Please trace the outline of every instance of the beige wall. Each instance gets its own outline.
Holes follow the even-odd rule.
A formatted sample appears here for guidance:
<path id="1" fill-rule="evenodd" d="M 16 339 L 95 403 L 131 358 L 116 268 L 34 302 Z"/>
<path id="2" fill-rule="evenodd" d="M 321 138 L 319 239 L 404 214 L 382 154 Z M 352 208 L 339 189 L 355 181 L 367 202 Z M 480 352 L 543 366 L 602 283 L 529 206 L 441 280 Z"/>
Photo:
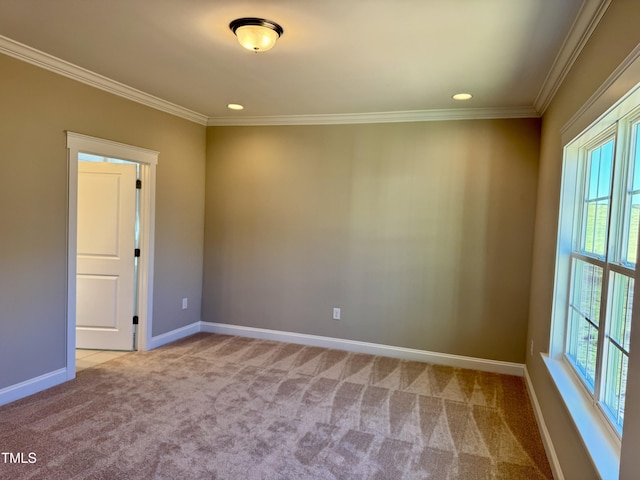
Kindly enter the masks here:
<path id="1" fill-rule="evenodd" d="M 66 130 L 148 148 L 160 152 L 157 176 L 154 319 L 153 334 L 157 335 L 200 320 L 203 236 L 205 154 L 205 127 L 175 117 L 90 87 L 0 54 L 0 388 L 65 367 L 66 244 L 67 174 Z M 181 297 L 190 297 L 189 310 L 181 311 Z"/>
<path id="2" fill-rule="evenodd" d="M 61 368 L 65 364 L 66 192 L 65 129 L 160 151 L 157 183 L 154 336 L 200 320 L 200 298 L 203 320 L 351 339 L 516 362 L 525 360 L 567 480 L 597 477 L 539 357 L 548 348 L 561 164 L 560 129 L 640 41 L 640 1 L 614 0 L 544 116 L 541 139 L 537 120 L 458 121 L 402 124 L 298 127 L 215 127 L 205 128 L 95 89 L 0 54 L 0 370 L 0 388 Z M 624 451 L 633 452 L 640 428 L 625 433 Z M 332 306 L 343 307 L 343 320 L 333 321 L 330 317 Z M 633 454 L 628 455 L 622 470 L 633 471 Z M 627 405 L 627 415 L 637 420 L 640 409 Z M 188 296 L 191 308 L 182 312 L 179 299 Z M 534 341 L 535 355 L 529 356 L 528 341 Z M 203 286 L 203 234 L 205 245 Z"/>
<path id="3" fill-rule="evenodd" d="M 513 362 L 524 362 L 538 161 L 539 120 L 519 119 L 364 125 L 241 127 L 209 127 L 207 138 L 207 173 L 203 321 L 214 322 L 334 337 Z M 331 320 L 332 307 L 342 307 L 342 320 Z"/>
<path id="4" fill-rule="evenodd" d="M 582 106 L 640 41 L 640 29 L 637 22 L 640 17 L 640 2 L 633 0 L 614 0 L 543 117 L 539 182 L 532 279 L 531 302 L 528 337 L 535 344 L 535 354 L 527 357 L 527 366 L 565 475 L 568 480 L 598 478 L 557 392 L 552 384 L 539 355 L 540 351 L 548 351 L 549 341 L 559 200 L 562 160 L 561 129 Z M 638 409 L 627 402 L 627 414 Z"/>
<path id="5" fill-rule="evenodd" d="M 516 362 L 525 360 L 567 480 L 597 477 L 537 352 L 548 349 L 561 163 L 560 129 L 640 41 L 640 1 L 614 0 L 544 116 L 541 139 L 537 120 L 456 121 L 401 124 L 279 127 L 203 127 L 95 89 L 0 54 L 0 370 L 0 389 L 65 366 L 65 348 L 67 163 L 64 130 L 73 131 L 160 151 L 157 181 L 154 336 L 199 321 L 202 293 L 202 320 L 358 340 Z M 623 471 L 636 472 L 633 453 L 640 438 L 640 409 L 627 404 L 627 417 L 634 419 L 634 430 L 625 432 Z M 335 322 L 330 317 L 332 306 L 342 307 L 343 319 Z M 189 297 L 189 310 L 180 310 L 181 297 Z M 534 341 L 535 355 L 529 356 L 528 341 Z M 203 287 L 203 234 L 205 243 Z"/>

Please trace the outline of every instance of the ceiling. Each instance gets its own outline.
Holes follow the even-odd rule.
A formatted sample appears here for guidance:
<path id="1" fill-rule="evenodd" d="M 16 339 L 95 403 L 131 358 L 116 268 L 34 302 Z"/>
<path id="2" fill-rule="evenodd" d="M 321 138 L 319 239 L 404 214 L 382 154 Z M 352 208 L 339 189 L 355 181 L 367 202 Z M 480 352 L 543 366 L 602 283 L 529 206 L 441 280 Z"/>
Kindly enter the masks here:
<path id="1" fill-rule="evenodd" d="M 0 0 L 0 51 L 151 105 L 207 124 L 280 123 L 326 123 L 363 119 L 419 119 L 432 117 L 535 116 L 544 111 L 566 69 L 584 44 L 609 2 L 603 0 L 111 0 Z M 285 32 L 272 50 L 259 54 L 242 49 L 228 26 L 231 20 L 244 16 L 261 17 L 278 22 Z M 450 97 L 460 91 L 474 94 L 468 102 L 457 102 Z M 228 103 L 240 103 L 246 108 L 239 112 L 226 109 Z"/>

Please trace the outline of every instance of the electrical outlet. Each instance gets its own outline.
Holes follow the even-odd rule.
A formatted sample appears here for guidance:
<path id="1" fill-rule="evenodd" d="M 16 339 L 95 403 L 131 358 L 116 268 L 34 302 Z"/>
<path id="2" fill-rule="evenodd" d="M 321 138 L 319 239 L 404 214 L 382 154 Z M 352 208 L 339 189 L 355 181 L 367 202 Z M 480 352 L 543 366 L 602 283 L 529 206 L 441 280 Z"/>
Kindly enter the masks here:
<path id="1" fill-rule="evenodd" d="M 340 320 L 341 318 L 341 309 L 336 307 L 334 307 L 333 310 L 333 319 L 336 320 Z"/>
<path id="2" fill-rule="evenodd" d="M 188 297 L 187 299 L 186 297 L 182 299 L 182 309 L 184 310 L 188 308 Z"/>

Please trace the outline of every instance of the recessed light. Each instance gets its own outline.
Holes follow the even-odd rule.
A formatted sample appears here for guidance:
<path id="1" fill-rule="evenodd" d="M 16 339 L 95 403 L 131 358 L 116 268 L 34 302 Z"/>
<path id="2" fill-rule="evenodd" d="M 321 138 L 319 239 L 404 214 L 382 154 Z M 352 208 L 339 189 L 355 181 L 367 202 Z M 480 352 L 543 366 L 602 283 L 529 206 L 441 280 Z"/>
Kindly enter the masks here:
<path id="1" fill-rule="evenodd" d="M 232 110 L 242 110 L 244 109 L 243 105 L 232 103 L 231 103 L 227 105 L 227 109 L 228 108 Z"/>
<path id="2" fill-rule="evenodd" d="M 457 93 L 459 94 L 455 94 L 451 97 L 455 100 L 468 100 L 472 98 L 472 95 L 468 93 Z"/>

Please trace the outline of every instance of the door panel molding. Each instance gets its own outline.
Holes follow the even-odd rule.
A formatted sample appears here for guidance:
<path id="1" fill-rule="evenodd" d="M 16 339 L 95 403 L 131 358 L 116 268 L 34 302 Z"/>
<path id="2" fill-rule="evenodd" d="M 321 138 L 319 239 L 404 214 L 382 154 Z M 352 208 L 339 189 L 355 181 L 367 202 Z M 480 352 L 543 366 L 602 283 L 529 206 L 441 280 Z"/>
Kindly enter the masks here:
<path id="1" fill-rule="evenodd" d="M 136 193 L 137 165 L 133 163 L 79 161 L 77 241 L 76 312 L 76 348 L 130 350 L 134 348 L 133 326 L 132 317 L 137 311 L 134 300 L 136 296 L 135 267 Z"/>

